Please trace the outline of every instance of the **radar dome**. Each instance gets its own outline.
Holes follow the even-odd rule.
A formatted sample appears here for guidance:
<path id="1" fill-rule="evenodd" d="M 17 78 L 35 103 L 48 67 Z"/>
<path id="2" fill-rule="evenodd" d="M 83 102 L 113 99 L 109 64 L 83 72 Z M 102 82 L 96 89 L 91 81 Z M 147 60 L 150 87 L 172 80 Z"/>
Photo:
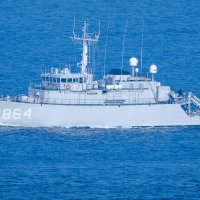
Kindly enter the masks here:
<path id="1" fill-rule="evenodd" d="M 130 66 L 135 67 L 138 65 L 138 59 L 134 57 L 133 57 L 129 59 Z"/>
<path id="2" fill-rule="evenodd" d="M 156 74 L 157 72 L 157 66 L 153 64 L 150 66 L 150 73 L 152 74 Z"/>

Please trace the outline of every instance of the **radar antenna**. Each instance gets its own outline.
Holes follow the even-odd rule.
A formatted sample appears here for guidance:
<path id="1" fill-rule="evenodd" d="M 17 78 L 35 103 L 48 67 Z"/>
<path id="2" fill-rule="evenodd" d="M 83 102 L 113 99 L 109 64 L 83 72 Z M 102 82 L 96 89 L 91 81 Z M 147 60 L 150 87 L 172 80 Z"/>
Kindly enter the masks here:
<path id="1" fill-rule="evenodd" d="M 94 35 L 93 39 L 91 35 L 91 34 L 88 33 L 88 22 L 86 21 L 84 21 L 83 30 L 82 28 L 83 33 L 82 37 L 80 37 L 73 32 L 73 37 L 71 37 L 72 41 L 78 43 L 76 44 L 81 44 L 83 48 L 82 49 L 82 58 L 81 63 L 76 64 L 81 67 L 81 73 L 83 74 L 87 74 L 88 57 L 88 47 L 89 45 L 93 45 L 97 43 L 99 39 L 100 33 Z"/>

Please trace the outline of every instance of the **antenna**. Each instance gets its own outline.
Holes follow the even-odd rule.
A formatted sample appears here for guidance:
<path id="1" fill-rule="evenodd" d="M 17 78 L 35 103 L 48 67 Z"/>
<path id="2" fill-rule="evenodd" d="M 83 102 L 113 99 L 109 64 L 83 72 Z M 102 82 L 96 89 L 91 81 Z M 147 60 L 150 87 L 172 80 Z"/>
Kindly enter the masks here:
<path id="1" fill-rule="evenodd" d="M 98 34 L 98 38 L 100 36 L 101 24 L 100 18 L 99 20 L 99 27 Z"/>
<path id="2" fill-rule="evenodd" d="M 93 57 L 92 62 L 92 66 L 91 71 L 93 75 L 95 71 L 96 61 L 95 59 L 96 55 L 96 45 L 95 43 L 94 48 L 92 48 L 92 59 Z"/>
<path id="3" fill-rule="evenodd" d="M 141 63 L 140 61 L 141 67 L 141 77 L 142 75 L 143 71 L 142 73 L 143 67 L 143 50 L 144 36 L 144 21 L 143 19 L 142 26 L 142 32 L 141 45 Z"/>
<path id="4" fill-rule="evenodd" d="M 73 30 L 73 36 L 75 36 L 75 30 L 76 20 L 74 15 L 74 19 Z"/>
<path id="5" fill-rule="evenodd" d="M 99 35 L 95 35 L 94 39 L 89 33 L 88 35 L 88 25 L 87 21 L 84 21 L 83 27 L 82 32 L 83 30 L 83 34 L 82 37 L 80 37 L 77 35 L 72 35 L 74 36 L 70 38 L 75 42 L 79 44 L 82 44 L 82 59 L 80 64 L 77 65 L 81 67 L 81 73 L 83 74 L 87 74 L 88 57 L 88 47 L 91 45 L 93 45 L 97 43 L 99 38 Z"/>
<path id="6" fill-rule="evenodd" d="M 128 20 L 127 18 L 126 25 L 124 35 L 123 44 L 122 53 L 122 57 L 121 70 L 121 74 L 122 76 L 122 72 L 124 63 L 124 51 L 125 43 L 127 28 L 128 24 Z M 121 78 L 120 77 L 120 79 L 121 79 Z"/>
<path id="7" fill-rule="evenodd" d="M 104 61 L 104 76 L 105 78 L 105 73 L 106 63 L 107 49 L 108 33 L 110 24 L 110 17 L 108 23 L 107 28 L 106 41 L 105 48 Z"/>

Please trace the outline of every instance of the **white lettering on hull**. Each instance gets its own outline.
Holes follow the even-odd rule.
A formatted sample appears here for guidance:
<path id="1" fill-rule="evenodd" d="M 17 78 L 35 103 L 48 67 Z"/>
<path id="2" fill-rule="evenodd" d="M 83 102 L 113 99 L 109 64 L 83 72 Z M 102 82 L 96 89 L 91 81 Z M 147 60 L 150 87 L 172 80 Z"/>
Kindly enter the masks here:
<path id="1" fill-rule="evenodd" d="M 3 120 L 7 120 L 11 119 L 16 120 L 20 120 L 23 116 L 29 119 L 31 119 L 31 108 L 30 108 L 25 111 L 24 111 L 21 109 L 9 109 L 5 108 L 7 109 L 0 109 L 0 116 Z"/>

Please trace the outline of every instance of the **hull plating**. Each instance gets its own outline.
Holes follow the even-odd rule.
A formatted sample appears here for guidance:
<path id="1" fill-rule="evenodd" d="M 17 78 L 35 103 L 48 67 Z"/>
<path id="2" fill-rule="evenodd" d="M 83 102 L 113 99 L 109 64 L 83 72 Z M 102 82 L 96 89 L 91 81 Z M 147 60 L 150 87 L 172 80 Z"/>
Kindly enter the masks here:
<path id="1" fill-rule="evenodd" d="M 1 101 L 0 104 L 0 123 L 3 125 L 24 126 L 27 127 L 49 127 L 53 126 L 68 127 L 78 126 L 77 127 L 83 126 L 96 127 L 131 127 L 154 126 L 179 126 L 200 125 L 200 116 L 188 116 L 179 104 L 163 104 L 141 105 L 112 106 L 91 106 L 57 105 L 41 104 L 19 103 L 15 102 Z"/>

